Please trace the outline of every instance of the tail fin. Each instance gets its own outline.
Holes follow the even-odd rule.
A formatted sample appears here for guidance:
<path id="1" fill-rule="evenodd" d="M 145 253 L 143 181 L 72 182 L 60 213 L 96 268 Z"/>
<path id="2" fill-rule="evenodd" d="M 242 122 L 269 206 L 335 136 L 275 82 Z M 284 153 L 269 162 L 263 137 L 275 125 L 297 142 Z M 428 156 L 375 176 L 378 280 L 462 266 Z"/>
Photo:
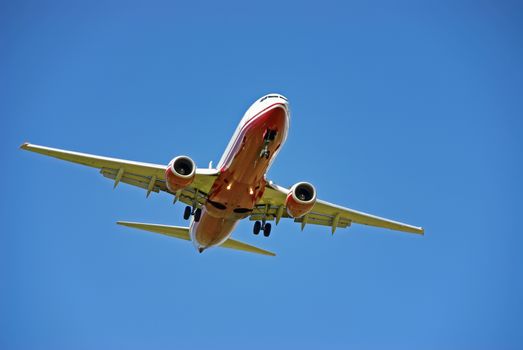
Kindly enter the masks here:
<path id="1" fill-rule="evenodd" d="M 189 228 L 187 227 L 174 226 L 144 223 L 122 221 L 118 221 L 117 224 L 129 227 L 143 230 L 166 235 L 172 237 L 185 240 L 191 240 L 189 233 Z M 257 247 L 235 240 L 229 238 L 229 239 L 219 246 L 220 247 L 243 251 L 270 256 L 275 256 L 274 252 L 267 251 Z"/>

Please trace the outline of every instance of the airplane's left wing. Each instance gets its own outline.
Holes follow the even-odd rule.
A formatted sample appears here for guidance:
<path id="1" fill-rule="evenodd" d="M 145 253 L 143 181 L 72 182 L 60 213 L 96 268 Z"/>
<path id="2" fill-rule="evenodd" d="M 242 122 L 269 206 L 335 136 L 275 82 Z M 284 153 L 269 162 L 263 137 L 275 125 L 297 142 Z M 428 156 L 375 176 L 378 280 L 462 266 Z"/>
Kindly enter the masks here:
<path id="1" fill-rule="evenodd" d="M 176 195 L 167 189 L 165 181 L 165 171 L 168 165 L 163 165 L 139 162 L 94 155 L 36 145 L 28 143 L 23 143 L 20 148 L 29 151 L 99 169 L 103 176 L 114 180 L 114 188 L 121 182 L 144 188 L 147 192 L 147 196 L 152 192 L 164 191 Z M 218 173 L 216 169 L 197 169 L 193 183 L 177 195 L 182 202 L 192 205 L 195 199 L 202 204 Z"/>
<path id="2" fill-rule="evenodd" d="M 424 229 L 422 228 L 380 217 L 340 206 L 318 199 L 310 212 L 302 217 L 293 219 L 294 221 L 300 223 L 302 228 L 308 224 L 313 224 L 326 226 L 330 226 L 333 234 L 337 228 L 344 228 L 349 226 L 354 223 L 384 228 L 400 231 L 419 234 L 424 234 Z M 276 224 L 282 218 L 290 218 L 285 207 L 285 200 L 290 190 L 272 183 L 268 182 L 264 194 L 262 198 L 251 215 L 250 220 L 276 220 Z"/>

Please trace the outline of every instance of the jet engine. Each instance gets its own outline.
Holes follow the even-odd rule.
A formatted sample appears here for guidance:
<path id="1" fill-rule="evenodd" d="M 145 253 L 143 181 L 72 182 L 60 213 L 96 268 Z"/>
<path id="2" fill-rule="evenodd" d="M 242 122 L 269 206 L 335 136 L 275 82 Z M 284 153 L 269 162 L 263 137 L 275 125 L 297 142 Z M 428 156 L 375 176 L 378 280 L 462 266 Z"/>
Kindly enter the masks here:
<path id="1" fill-rule="evenodd" d="M 294 185 L 290 190 L 286 198 L 285 204 L 287 209 L 287 213 L 294 218 L 298 218 L 303 216 L 311 211 L 316 201 L 316 191 L 313 185 L 305 182 L 301 182 Z"/>
<path id="2" fill-rule="evenodd" d="M 167 168 L 165 173 L 166 183 L 167 188 L 172 192 L 175 192 L 188 186 L 192 183 L 195 177 L 196 170 L 196 166 L 193 160 L 186 156 L 178 156 L 173 159 L 169 164 Z"/>

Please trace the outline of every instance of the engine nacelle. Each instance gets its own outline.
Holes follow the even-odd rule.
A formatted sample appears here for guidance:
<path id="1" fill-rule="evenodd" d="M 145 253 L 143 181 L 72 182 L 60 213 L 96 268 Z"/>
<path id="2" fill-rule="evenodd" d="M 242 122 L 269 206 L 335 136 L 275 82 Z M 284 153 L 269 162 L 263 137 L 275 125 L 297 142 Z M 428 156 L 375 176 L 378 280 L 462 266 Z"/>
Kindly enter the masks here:
<path id="1" fill-rule="evenodd" d="M 316 191 L 313 185 L 305 182 L 301 182 L 294 185 L 290 190 L 286 198 L 285 204 L 287 209 L 287 213 L 294 218 L 298 218 L 303 216 L 311 211 L 316 201 Z"/>
<path id="2" fill-rule="evenodd" d="M 192 183 L 195 177 L 196 170 L 196 166 L 193 160 L 186 156 L 178 156 L 172 160 L 167 168 L 165 173 L 166 183 L 167 188 L 172 192 L 175 192 L 188 186 Z"/>

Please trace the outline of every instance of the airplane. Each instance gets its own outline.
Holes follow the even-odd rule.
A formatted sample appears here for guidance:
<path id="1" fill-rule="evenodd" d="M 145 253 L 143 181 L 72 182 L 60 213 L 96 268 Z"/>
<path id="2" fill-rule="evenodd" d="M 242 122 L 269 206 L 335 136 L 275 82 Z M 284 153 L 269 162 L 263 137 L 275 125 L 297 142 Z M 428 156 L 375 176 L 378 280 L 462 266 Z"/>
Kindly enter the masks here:
<path id="1" fill-rule="evenodd" d="M 247 218 L 254 222 L 253 233 L 257 236 L 261 231 L 266 238 L 271 234 L 271 222 L 279 223 L 282 218 L 290 218 L 301 225 L 301 231 L 307 225 L 320 225 L 330 227 L 332 235 L 339 228 L 345 228 L 354 223 L 424 235 L 423 228 L 383 218 L 340 206 L 318 199 L 316 188 L 309 182 L 299 182 L 288 189 L 267 180 L 266 174 L 287 138 L 290 121 L 290 111 L 288 99 L 282 95 L 271 93 L 255 101 L 245 113 L 216 168 L 209 164 L 209 168 L 198 168 L 190 157 L 183 155 L 173 158 L 168 165 L 145 163 L 82 153 L 25 143 L 21 145 L 21 149 L 99 169 L 104 177 L 114 180 L 114 189 L 121 182 L 146 189 L 146 198 L 153 192 L 163 191 L 174 196 L 174 204 L 178 200 L 186 204 L 182 218 L 191 222 L 188 227 L 124 221 L 118 221 L 117 224 L 191 241 L 200 253 L 211 247 L 222 247 L 265 255 L 274 256 L 274 253 L 231 238 L 232 233 L 240 220 Z"/>

